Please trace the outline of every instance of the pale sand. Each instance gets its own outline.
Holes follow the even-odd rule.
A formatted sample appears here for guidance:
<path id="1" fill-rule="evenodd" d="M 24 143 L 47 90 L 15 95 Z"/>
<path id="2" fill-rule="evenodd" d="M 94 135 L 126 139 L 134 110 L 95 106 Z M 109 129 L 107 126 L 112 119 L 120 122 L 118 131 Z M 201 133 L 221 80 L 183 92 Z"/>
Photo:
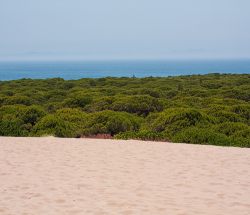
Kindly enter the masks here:
<path id="1" fill-rule="evenodd" d="M 133 214 L 146 215 L 188 215 L 192 214 L 203 215 L 250 215 L 250 149 L 178 144 L 131 141 L 100 140 L 88 139 L 27 138 L 8 138 L 0 137 L 0 215 L 64 215 L 89 214 L 128 215 Z"/>

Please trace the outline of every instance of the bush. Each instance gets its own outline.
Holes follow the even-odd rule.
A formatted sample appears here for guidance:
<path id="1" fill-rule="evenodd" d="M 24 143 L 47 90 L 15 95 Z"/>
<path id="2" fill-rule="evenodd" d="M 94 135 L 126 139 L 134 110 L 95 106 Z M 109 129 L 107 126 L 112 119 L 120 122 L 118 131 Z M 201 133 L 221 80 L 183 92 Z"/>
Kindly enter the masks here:
<path id="1" fill-rule="evenodd" d="M 112 136 L 121 132 L 130 131 L 135 131 L 139 129 L 140 122 L 140 118 L 128 113 L 123 112 L 105 111 L 101 111 L 103 112 L 99 112 L 91 114 L 88 122 L 86 123 L 85 128 L 83 131 L 83 135 L 89 135 L 104 134 L 108 134 L 112 135 Z"/>
<path id="2" fill-rule="evenodd" d="M 181 108 L 177 109 L 169 109 L 165 110 L 165 111 L 153 116 L 149 116 L 147 120 L 147 128 L 155 132 L 163 132 L 163 130 L 166 134 L 168 133 L 167 137 L 170 137 L 176 133 L 188 127 L 203 123 L 206 124 L 213 120 L 208 117 L 208 116 L 194 109 L 186 109 Z"/>
<path id="3" fill-rule="evenodd" d="M 242 105 L 235 105 L 231 107 L 232 112 L 233 112 L 248 120 L 249 122 L 250 118 L 250 105 L 244 104 Z"/>
<path id="4" fill-rule="evenodd" d="M 149 114 L 151 112 L 156 112 L 161 111 L 163 110 L 163 106 L 159 101 L 159 100 L 150 96 L 142 95 L 144 96 L 129 96 L 120 98 L 114 102 L 113 103 L 111 107 L 112 110 L 117 111 L 124 111 L 130 113 L 136 113 L 136 114 L 145 116 Z"/>
<path id="5" fill-rule="evenodd" d="M 228 98 L 232 98 L 240 100 L 245 100 L 243 101 L 249 102 L 250 100 L 250 91 L 248 90 L 240 89 L 234 88 L 236 89 L 231 89 L 226 92 L 225 93 L 225 97 Z"/>
<path id="6" fill-rule="evenodd" d="M 172 139 L 172 141 L 177 142 L 183 143 L 200 144 L 204 144 L 209 145 L 207 144 L 222 146 L 229 146 L 231 145 L 231 141 L 230 140 L 226 135 L 218 133 L 215 133 L 215 132 L 208 129 L 199 128 L 195 127 L 191 127 L 191 128 L 186 129 L 175 135 Z"/>
<path id="7" fill-rule="evenodd" d="M 9 114 L 16 117 L 21 113 L 19 112 L 23 112 L 23 110 L 24 110 L 26 106 L 22 105 L 7 105 L 0 107 L 0 120 L 2 115 L 3 116 L 7 114 Z"/>
<path id="8" fill-rule="evenodd" d="M 111 109 L 111 106 L 114 101 L 114 97 L 102 97 L 100 98 L 99 98 L 95 100 L 90 104 L 85 106 L 84 110 L 88 111 L 89 112 L 95 112 L 100 111 L 107 110 Z"/>
<path id="9" fill-rule="evenodd" d="M 46 114 L 41 107 L 35 106 L 12 105 L 7 105 L 9 106 L 4 106 L 0 108 L 0 120 L 2 127 L 3 130 L 5 126 L 6 131 L 1 131 L 1 135 L 6 136 L 11 136 L 9 135 L 18 136 L 27 136 L 29 132 L 38 120 L 44 116 Z"/>
<path id="10" fill-rule="evenodd" d="M 74 94 L 70 96 L 72 97 L 66 99 L 63 104 L 64 107 L 75 108 L 83 108 L 87 105 L 91 103 L 92 99 L 92 98 L 87 95 L 79 93 L 78 94 Z"/>
<path id="11" fill-rule="evenodd" d="M 32 131 L 32 135 L 37 136 L 50 136 L 50 135 L 58 137 L 73 137 L 76 135 L 75 132 L 75 125 L 66 121 L 65 121 L 59 117 L 58 117 L 54 115 L 47 115 L 41 119 L 33 128 Z"/>
<path id="12" fill-rule="evenodd" d="M 131 131 L 120 133 L 116 135 L 115 136 L 116 139 L 126 139 L 124 140 L 133 139 L 141 140 L 158 141 L 164 141 L 166 140 L 163 134 L 158 132 L 148 131 L 142 130 L 144 131 L 140 131 L 136 132 L 135 131 Z"/>
<path id="13" fill-rule="evenodd" d="M 28 107 L 24 109 L 23 110 L 23 111 L 19 113 L 20 120 L 21 118 L 25 124 L 31 124 L 33 126 L 44 116 L 47 114 L 45 112 L 41 107 L 37 106 L 31 106 L 29 107 Z"/>
<path id="14" fill-rule="evenodd" d="M 12 97 L 7 97 L 3 103 L 5 105 L 13 105 L 18 104 L 25 105 L 27 106 L 32 104 L 32 102 L 30 98 L 26 96 L 10 96 Z"/>
<path id="15" fill-rule="evenodd" d="M 155 90 L 153 89 L 143 88 L 145 89 L 141 89 L 139 93 L 139 94 L 144 95 L 142 94 L 147 95 L 148 95 L 152 97 L 159 98 L 161 97 L 162 93 L 160 90 L 156 89 Z"/>
<path id="16" fill-rule="evenodd" d="M 249 137 L 247 138 L 236 136 L 238 137 L 232 136 L 231 141 L 231 146 L 238 147 L 245 147 L 249 148 L 250 146 L 250 139 Z"/>
<path id="17" fill-rule="evenodd" d="M 247 125 L 242 123 L 236 122 L 238 123 L 230 122 L 225 122 L 220 124 L 219 124 L 213 127 L 213 128 L 216 132 L 224 134 L 228 136 L 237 135 L 235 134 L 240 134 L 240 135 L 237 136 L 243 136 L 240 133 L 241 132 L 249 133 L 250 136 L 250 127 Z"/>
<path id="18" fill-rule="evenodd" d="M 57 110 L 55 114 L 56 116 L 65 121 L 77 124 L 79 126 L 83 126 L 83 124 L 85 124 L 88 118 L 88 114 L 84 112 L 79 109 L 73 108 L 62 108 L 64 109 Z"/>
<path id="19" fill-rule="evenodd" d="M 7 114 L 3 117 L 1 117 L 0 122 L 0 136 L 26 136 L 29 134 L 23 126 L 23 121 L 19 119 L 12 115 L 8 114 Z"/>
<path id="20" fill-rule="evenodd" d="M 211 116 L 215 117 L 218 123 L 227 122 L 246 122 L 246 119 L 245 119 L 239 115 L 235 113 L 227 111 L 221 111 L 217 110 L 219 111 L 210 111 L 208 114 Z"/>
<path id="21" fill-rule="evenodd" d="M 195 144 L 215 145 L 220 146 L 225 146 L 244 147 L 250 147 L 250 142 L 249 138 L 240 137 L 236 136 L 226 136 L 225 134 L 216 132 L 214 130 L 201 128 L 193 127 L 186 129 L 179 133 L 174 136 L 172 140 L 175 142 L 179 142 Z"/>

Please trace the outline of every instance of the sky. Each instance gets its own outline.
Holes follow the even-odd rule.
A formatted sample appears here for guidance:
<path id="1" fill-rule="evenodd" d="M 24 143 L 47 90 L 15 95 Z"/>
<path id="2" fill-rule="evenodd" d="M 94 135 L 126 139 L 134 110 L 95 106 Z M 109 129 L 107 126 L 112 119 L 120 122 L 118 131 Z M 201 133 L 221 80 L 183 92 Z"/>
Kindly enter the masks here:
<path id="1" fill-rule="evenodd" d="M 212 59 L 250 58 L 250 0 L 244 0 L 0 0 L 0 60 L 42 60 L 103 59 Z"/>

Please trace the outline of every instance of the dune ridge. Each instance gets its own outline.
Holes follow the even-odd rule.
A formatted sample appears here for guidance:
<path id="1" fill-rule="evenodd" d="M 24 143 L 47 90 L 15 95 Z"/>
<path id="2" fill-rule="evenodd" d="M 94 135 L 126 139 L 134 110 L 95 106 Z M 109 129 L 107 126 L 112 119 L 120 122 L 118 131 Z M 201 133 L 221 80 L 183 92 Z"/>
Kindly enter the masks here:
<path id="1" fill-rule="evenodd" d="M 250 149 L 166 143 L 128 140 L 74 139 L 63 139 L 51 137 L 39 138 L 24 138 L 0 137 L 0 214 L 11 215 L 46 214 L 50 215 L 103 214 L 119 214 L 128 215 L 132 214 L 185 215 L 201 214 L 206 215 L 214 214 L 219 215 L 231 214 L 236 215 L 250 215 Z"/>

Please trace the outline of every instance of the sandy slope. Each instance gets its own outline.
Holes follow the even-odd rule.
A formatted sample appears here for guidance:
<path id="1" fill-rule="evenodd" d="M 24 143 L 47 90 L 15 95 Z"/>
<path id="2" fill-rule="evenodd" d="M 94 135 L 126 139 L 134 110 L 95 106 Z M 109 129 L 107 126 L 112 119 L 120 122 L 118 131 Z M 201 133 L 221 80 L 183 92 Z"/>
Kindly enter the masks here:
<path id="1" fill-rule="evenodd" d="M 132 214 L 169 215 L 209 214 L 214 215 L 238 215 L 250 214 L 250 150 L 246 149 L 178 144 L 141 142 L 137 141 L 122 141 L 83 139 L 31 138 L 8 138 L 0 137 L 0 214 L 23 215 L 49 215 L 101 214 L 128 215 Z"/>

